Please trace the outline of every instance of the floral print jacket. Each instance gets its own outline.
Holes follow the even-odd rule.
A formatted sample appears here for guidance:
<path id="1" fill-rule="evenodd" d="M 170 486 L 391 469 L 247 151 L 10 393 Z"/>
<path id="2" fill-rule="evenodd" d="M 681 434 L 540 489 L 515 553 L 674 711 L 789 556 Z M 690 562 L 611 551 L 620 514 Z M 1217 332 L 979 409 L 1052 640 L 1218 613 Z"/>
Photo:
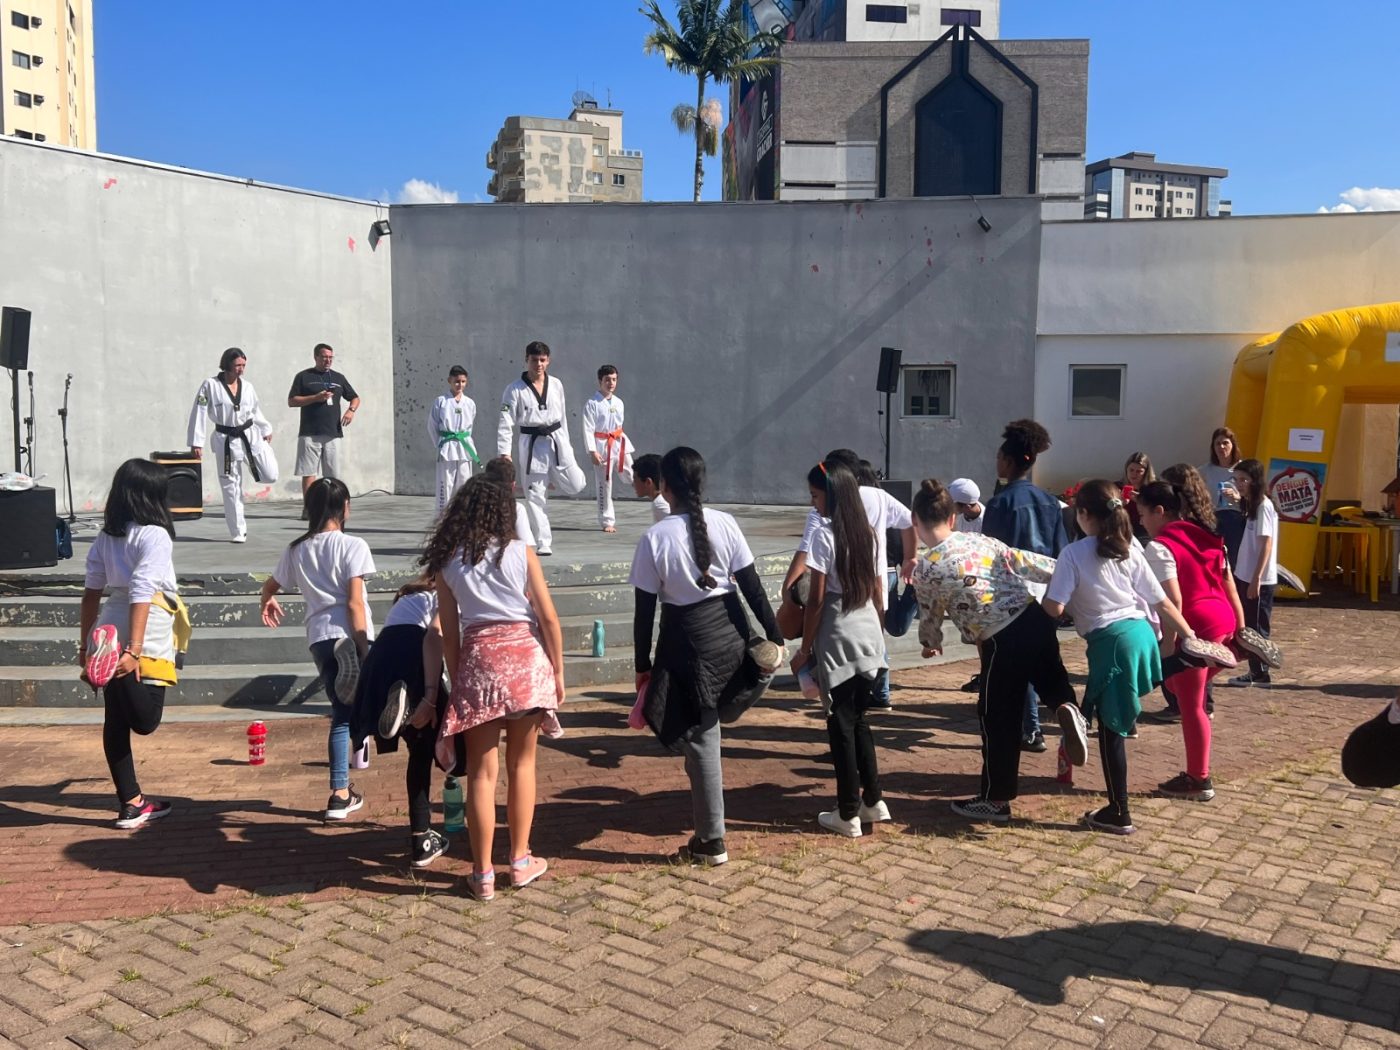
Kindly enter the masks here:
<path id="1" fill-rule="evenodd" d="M 1008 547 L 999 541 L 983 534 L 953 532 L 945 541 L 925 551 L 914 571 L 914 584 L 920 611 L 919 640 L 925 649 L 943 648 L 942 624 L 945 617 L 952 620 L 966 641 L 979 642 L 997 633 L 1035 601 L 1054 572 L 1055 558 Z M 1031 590 L 1037 583 L 1042 589 Z"/>

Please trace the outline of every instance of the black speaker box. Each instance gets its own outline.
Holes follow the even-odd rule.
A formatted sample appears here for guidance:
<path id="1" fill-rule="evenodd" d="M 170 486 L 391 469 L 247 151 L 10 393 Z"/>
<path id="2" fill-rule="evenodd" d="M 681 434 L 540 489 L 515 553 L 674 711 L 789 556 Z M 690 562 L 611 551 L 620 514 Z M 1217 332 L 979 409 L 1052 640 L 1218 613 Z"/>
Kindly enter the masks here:
<path id="1" fill-rule="evenodd" d="M 876 390 L 882 393 L 897 393 L 902 354 L 900 349 L 892 347 L 882 347 L 880 359 Z"/>
<path id="2" fill-rule="evenodd" d="M 0 491 L 0 569 L 23 569 L 56 565 L 58 561 L 56 533 L 56 494 L 53 488 L 35 487 L 24 491 Z"/>
<path id="3" fill-rule="evenodd" d="M 167 452 L 152 452 L 149 460 L 164 467 L 169 477 L 167 504 L 173 520 L 195 520 L 203 517 L 202 461 L 192 456 L 188 450 Z"/>
<path id="4" fill-rule="evenodd" d="M 28 369 L 28 359 L 31 311 L 7 306 L 0 310 L 0 367 L 16 370 L 16 371 Z"/>

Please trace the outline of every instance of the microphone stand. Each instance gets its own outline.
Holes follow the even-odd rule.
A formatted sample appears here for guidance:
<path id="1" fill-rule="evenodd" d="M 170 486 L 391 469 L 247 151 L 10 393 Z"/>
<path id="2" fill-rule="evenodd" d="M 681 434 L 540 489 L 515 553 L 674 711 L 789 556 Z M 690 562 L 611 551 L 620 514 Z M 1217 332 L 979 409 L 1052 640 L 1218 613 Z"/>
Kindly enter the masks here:
<path id="1" fill-rule="evenodd" d="M 14 469 L 16 473 L 22 472 L 22 459 L 25 449 L 21 443 L 20 430 L 19 388 L 18 369 L 11 368 L 12 408 L 13 436 L 15 465 Z"/>
<path id="2" fill-rule="evenodd" d="M 68 437 L 69 393 L 74 374 L 68 373 L 65 382 L 63 406 L 58 412 L 61 422 L 64 462 L 63 470 L 67 493 L 68 510 L 67 521 L 71 524 L 77 522 L 74 507 Z"/>
<path id="3" fill-rule="evenodd" d="M 28 468 L 26 472 L 32 479 L 35 475 L 35 402 L 33 378 L 33 371 L 27 372 L 29 400 L 29 414 L 24 420 L 26 435 L 26 456 Z"/>

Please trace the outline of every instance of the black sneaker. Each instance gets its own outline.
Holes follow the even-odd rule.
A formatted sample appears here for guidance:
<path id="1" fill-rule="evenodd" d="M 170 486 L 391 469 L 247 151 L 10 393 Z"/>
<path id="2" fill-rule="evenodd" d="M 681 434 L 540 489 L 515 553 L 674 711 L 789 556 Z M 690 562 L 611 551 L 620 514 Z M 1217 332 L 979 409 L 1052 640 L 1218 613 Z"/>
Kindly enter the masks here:
<path id="1" fill-rule="evenodd" d="M 973 798 L 951 802 L 951 808 L 954 813 L 969 820 L 1002 824 L 1010 822 L 1011 812 L 1009 803 L 999 803 L 983 798 Z"/>
<path id="2" fill-rule="evenodd" d="M 1196 801 L 1211 801 L 1215 794 L 1210 776 L 1198 779 L 1183 771 L 1173 778 L 1158 785 L 1158 790 L 1162 795 Z"/>
<path id="3" fill-rule="evenodd" d="M 388 697 L 377 726 L 377 735 L 383 739 L 394 739 L 403 725 L 407 714 L 408 698 L 406 684 L 401 681 L 395 681 L 389 690 Z"/>
<path id="4" fill-rule="evenodd" d="M 1136 830 L 1128 813 L 1118 813 L 1110 804 L 1096 812 L 1087 813 L 1084 818 L 1086 824 L 1092 829 L 1119 835 L 1132 835 Z"/>
<path id="5" fill-rule="evenodd" d="M 411 854 L 411 866 L 416 869 L 426 868 L 449 849 L 450 840 L 433 830 L 429 830 L 422 834 L 416 834 L 412 836 Z"/>
<path id="6" fill-rule="evenodd" d="M 332 793 L 328 800 L 324 815 L 325 821 L 336 821 L 345 820 L 350 814 L 362 808 L 364 801 L 363 796 L 350 785 L 348 797 L 342 798 Z"/>
<path id="7" fill-rule="evenodd" d="M 886 712 L 890 711 L 894 708 L 889 697 L 880 698 L 876 696 L 867 707 L 867 711 Z"/>
<path id="8" fill-rule="evenodd" d="M 1049 750 L 1042 732 L 1037 732 L 1029 736 L 1023 737 L 1020 747 L 1021 752 L 1043 753 Z"/>
<path id="9" fill-rule="evenodd" d="M 1144 712 L 1139 716 L 1139 720 L 1151 724 L 1173 725 L 1180 723 L 1180 712 L 1174 708 L 1167 707 L 1153 712 Z"/>
<path id="10" fill-rule="evenodd" d="M 151 821 L 166 817 L 172 810 L 170 802 L 158 801 L 143 797 L 141 805 L 124 804 L 114 825 L 117 829 L 133 830 Z"/>
<path id="11" fill-rule="evenodd" d="M 980 673 L 973 675 L 971 679 L 960 687 L 960 691 L 968 693 L 980 693 L 981 685 L 981 678 Z"/>
<path id="12" fill-rule="evenodd" d="M 715 866 L 726 864 L 729 859 L 723 838 L 705 841 L 693 835 L 687 845 L 680 853 L 681 858 L 694 865 Z"/>

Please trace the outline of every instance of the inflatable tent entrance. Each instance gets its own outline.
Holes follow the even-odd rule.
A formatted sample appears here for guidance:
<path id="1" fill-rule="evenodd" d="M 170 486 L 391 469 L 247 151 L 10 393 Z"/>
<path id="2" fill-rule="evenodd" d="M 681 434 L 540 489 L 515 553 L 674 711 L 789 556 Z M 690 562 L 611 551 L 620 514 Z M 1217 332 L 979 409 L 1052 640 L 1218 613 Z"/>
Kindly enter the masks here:
<path id="1" fill-rule="evenodd" d="M 1333 458 L 1343 404 L 1400 404 L 1400 301 L 1318 314 L 1244 347 L 1236 357 L 1229 390 L 1226 423 L 1235 432 L 1242 455 L 1260 459 L 1280 518 L 1279 562 L 1304 580 L 1310 580 L 1322 508 L 1322 490 Z"/>

